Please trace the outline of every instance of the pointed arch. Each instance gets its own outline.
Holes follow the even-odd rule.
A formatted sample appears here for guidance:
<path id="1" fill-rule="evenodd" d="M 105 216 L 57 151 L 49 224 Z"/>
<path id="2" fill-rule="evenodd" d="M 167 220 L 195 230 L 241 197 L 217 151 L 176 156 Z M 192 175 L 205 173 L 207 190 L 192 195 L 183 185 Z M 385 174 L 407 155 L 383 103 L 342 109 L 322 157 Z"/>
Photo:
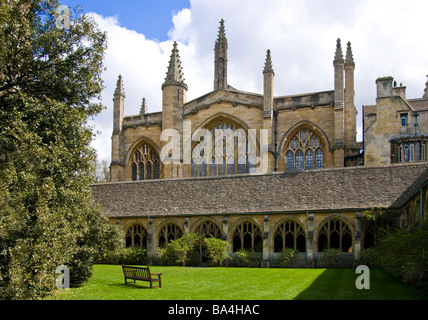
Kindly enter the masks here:
<path id="1" fill-rule="evenodd" d="M 352 252 L 353 250 L 355 238 L 354 234 L 355 234 L 353 225 L 348 220 L 341 216 L 335 215 L 328 217 L 321 221 L 316 231 L 315 236 L 317 240 L 317 246 L 318 253 L 328 249 L 338 249 L 342 252 Z"/>
<path id="2" fill-rule="evenodd" d="M 280 144 L 280 148 L 284 163 L 284 170 L 288 172 L 306 170 L 321 169 L 325 167 L 325 158 L 330 149 L 328 138 L 322 130 L 314 124 L 308 121 L 301 121 L 287 131 Z"/>
<path id="3" fill-rule="evenodd" d="M 302 252 L 306 252 L 306 231 L 304 225 L 304 223 L 293 217 L 286 217 L 276 223 L 274 227 L 272 228 L 273 232 L 271 233 L 274 252 L 280 252 L 284 248 L 290 248 Z"/>
<path id="4" fill-rule="evenodd" d="M 131 146 L 126 157 L 126 167 L 129 173 L 127 176 L 131 178 L 132 181 L 143 180 L 153 180 L 161 178 L 161 168 L 162 164 L 160 160 L 160 148 L 150 139 L 146 137 L 142 137 Z"/>
<path id="5" fill-rule="evenodd" d="M 262 245 L 263 238 L 262 227 L 254 220 L 250 218 L 245 218 L 238 221 L 231 230 L 232 230 L 230 234 L 231 238 L 232 247 L 232 251 L 235 252 L 241 249 L 245 249 L 254 252 L 262 252 L 263 243 Z"/>
<path id="6" fill-rule="evenodd" d="M 258 144 L 257 139 L 249 136 L 248 126 L 237 118 L 227 114 L 222 113 L 216 115 L 205 121 L 196 129 L 192 132 L 191 158 L 190 173 L 191 177 L 211 176 L 217 176 L 235 174 L 251 173 L 255 165 L 254 160 L 257 156 Z"/>

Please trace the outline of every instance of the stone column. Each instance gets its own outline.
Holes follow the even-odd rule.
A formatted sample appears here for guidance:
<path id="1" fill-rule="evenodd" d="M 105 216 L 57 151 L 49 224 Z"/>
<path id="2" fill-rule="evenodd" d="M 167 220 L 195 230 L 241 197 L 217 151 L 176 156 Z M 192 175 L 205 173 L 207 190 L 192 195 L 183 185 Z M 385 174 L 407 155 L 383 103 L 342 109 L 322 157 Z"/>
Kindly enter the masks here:
<path id="1" fill-rule="evenodd" d="M 269 255 L 270 257 L 269 246 L 270 242 L 269 241 L 269 234 L 270 236 L 269 228 L 270 220 L 269 216 L 265 216 L 264 219 L 264 224 L 263 243 L 263 247 L 262 249 L 263 255 L 262 257 L 263 259 L 261 263 L 261 267 L 267 268 L 270 266 Z"/>
<path id="2" fill-rule="evenodd" d="M 147 246 L 147 252 L 148 264 L 151 264 L 155 256 L 156 252 L 155 244 L 154 231 L 154 220 L 149 217 L 148 218 L 148 227 Z"/>
<path id="3" fill-rule="evenodd" d="M 184 234 L 186 234 L 190 233 L 189 220 L 189 219 L 187 216 L 184 220 Z"/>
<path id="4" fill-rule="evenodd" d="M 357 262 L 360 260 L 361 248 L 361 212 L 357 212 L 355 215 L 355 246 L 354 257 L 354 261 Z"/>
<path id="5" fill-rule="evenodd" d="M 306 258 L 305 267 L 309 268 L 313 268 L 314 267 L 313 248 L 314 228 L 314 214 L 308 214 L 307 217 L 307 225 L 306 246 Z"/>

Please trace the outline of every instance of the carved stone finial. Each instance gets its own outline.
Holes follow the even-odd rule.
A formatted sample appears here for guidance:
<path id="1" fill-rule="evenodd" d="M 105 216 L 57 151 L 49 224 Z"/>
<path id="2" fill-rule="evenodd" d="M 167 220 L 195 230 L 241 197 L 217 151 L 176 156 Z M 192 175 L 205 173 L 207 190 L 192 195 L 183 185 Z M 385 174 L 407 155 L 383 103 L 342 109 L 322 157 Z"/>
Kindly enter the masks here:
<path id="1" fill-rule="evenodd" d="M 125 94 L 123 86 L 122 76 L 120 75 L 119 74 L 118 79 L 116 84 L 116 88 L 114 93 L 115 97 L 117 95 L 123 95 L 121 96 L 125 97 Z"/>
<path id="2" fill-rule="evenodd" d="M 337 40 L 335 56 L 334 61 L 334 63 L 342 63 L 344 62 L 342 49 L 341 46 L 341 41 L 339 37 Z"/>
<path id="3" fill-rule="evenodd" d="M 352 52 L 351 43 L 352 42 L 348 41 L 347 45 L 346 62 L 344 62 L 348 65 L 355 65 Z"/>
<path id="4" fill-rule="evenodd" d="M 145 97 L 143 97 L 141 106 L 140 111 L 140 113 L 141 115 L 149 113 L 148 112 L 148 111 Z"/>
<path id="5" fill-rule="evenodd" d="M 271 52 L 269 48 L 267 51 L 265 64 L 264 68 L 263 73 L 267 73 L 271 72 L 274 73 L 273 66 L 272 67 Z"/>
<path id="6" fill-rule="evenodd" d="M 162 87 L 166 85 L 173 84 L 178 84 L 186 87 L 187 89 L 187 85 L 184 82 L 184 80 L 180 58 L 179 54 L 179 50 L 177 48 L 177 44 L 178 43 L 174 42 L 169 64 L 168 69 L 166 76 L 165 81 Z"/>

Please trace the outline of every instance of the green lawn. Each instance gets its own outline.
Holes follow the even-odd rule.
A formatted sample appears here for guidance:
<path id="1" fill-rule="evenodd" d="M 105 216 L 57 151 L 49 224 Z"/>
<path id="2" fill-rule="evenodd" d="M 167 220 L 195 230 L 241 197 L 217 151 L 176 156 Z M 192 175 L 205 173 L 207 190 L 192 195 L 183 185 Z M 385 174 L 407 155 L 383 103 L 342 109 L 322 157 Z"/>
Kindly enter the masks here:
<path id="1" fill-rule="evenodd" d="M 149 283 L 138 281 L 136 285 L 132 284 L 125 285 L 121 265 L 95 265 L 93 275 L 89 282 L 78 288 L 73 288 L 66 290 L 60 290 L 48 299 L 69 300 L 268 300 L 305 300 L 362 299 L 366 300 L 381 299 L 387 300 L 396 299 L 428 299 L 421 295 L 413 288 L 403 284 L 383 271 L 374 269 L 370 270 L 370 290 L 358 290 L 355 286 L 355 281 L 358 276 L 353 269 L 287 269 L 273 268 L 269 269 L 255 268 L 200 268 L 155 266 L 151 267 L 152 272 L 162 272 L 162 288 L 149 289 Z"/>

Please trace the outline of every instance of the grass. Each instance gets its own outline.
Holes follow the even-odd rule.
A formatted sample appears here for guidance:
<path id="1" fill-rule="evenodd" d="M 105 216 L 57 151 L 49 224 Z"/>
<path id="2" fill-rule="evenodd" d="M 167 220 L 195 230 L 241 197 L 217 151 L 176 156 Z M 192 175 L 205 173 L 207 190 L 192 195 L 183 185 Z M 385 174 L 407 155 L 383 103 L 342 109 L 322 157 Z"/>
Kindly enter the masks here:
<path id="1" fill-rule="evenodd" d="M 370 269 L 370 290 L 358 290 L 355 286 L 355 281 L 358 276 L 353 269 L 290 269 L 272 268 L 268 269 L 256 268 L 200 268 L 155 266 L 151 267 L 152 272 L 162 272 L 162 288 L 149 289 L 149 283 L 138 281 L 136 285 L 129 283 L 125 286 L 121 265 L 95 265 L 93 275 L 89 282 L 78 288 L 73 288 L 66 290 L 59 290 L 48 299 L 55 300 L 290 300 L 294 299 L 301 300 L 375 300 L 379 299 L 386 300 L 416 300 L 428 298 L 419 294 L 415 288 L 406 285 L 381 270 Z"/>

